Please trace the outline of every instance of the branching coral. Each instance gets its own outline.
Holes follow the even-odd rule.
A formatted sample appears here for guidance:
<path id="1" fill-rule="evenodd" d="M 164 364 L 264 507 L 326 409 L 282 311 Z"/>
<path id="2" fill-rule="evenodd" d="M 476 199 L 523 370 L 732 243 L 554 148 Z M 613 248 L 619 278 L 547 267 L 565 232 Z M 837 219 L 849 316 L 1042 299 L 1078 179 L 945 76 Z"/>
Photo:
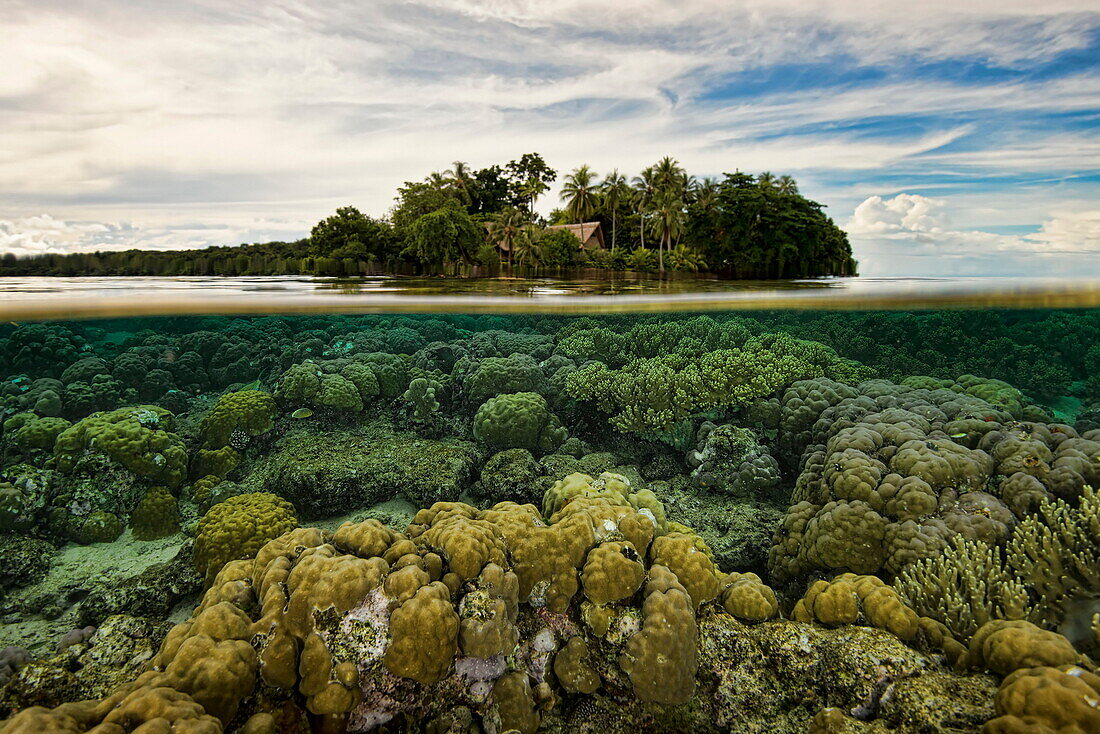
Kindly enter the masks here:
<path id="1" fill-rule="evenodd" d="M 951 544 L 941 555 L 920 560 L 905 568 L 893 585 L 903 594 L 918 613 L 944 623 L 957 639 L 969 639 L 980 626 L 993 619 L 1026 619 L 1031 611 L 1027 588 L 1004 568 L 1001 549 L 958 535 L 952 539 Z"/>
<path id="2" fill-rule="evenodd" d="M 1018 526 L 1007 547 L 1007 562 L 1034 593 L 1039 618 L 1046 624 L 1053 626 L 1061 624 L 1088 629 L 1092 615 L 1092 607 L 1075 605 L 1076 601 L 1100 599 L 1100 495 L 1091 488 L 1086 488 L 1076 508 L 1061 500 L 1047 501 L 1040 506 L 1038 514 L 1027 518 Z M 1071 619 L 1072 613 L 1083 611 L 1086 618 L 1082 620 Z"/>

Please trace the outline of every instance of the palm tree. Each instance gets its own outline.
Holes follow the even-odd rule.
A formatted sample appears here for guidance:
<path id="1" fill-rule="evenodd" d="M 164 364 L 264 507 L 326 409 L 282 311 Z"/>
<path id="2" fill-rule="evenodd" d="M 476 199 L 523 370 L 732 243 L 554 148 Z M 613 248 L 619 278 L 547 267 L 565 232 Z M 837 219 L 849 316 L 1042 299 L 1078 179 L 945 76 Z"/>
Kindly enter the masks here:
<path id="1" fill-rule="evenodd" d="M 614 169 L 604 180 L 600 185 L 600 189 L 605 210 L 610 210 L 612 222 L 612 250 L 615 250 L 616 242 L 617 215 L 620 207 L 630 198 L 631 192 L 624 176 L 619 173 L 618 169 Z"/>
<path id="2" fill-rule="evenodd" d="M 427 178 L 427 182 L 442 190 L 446 190 L 452 187 L 452 182 L 449 176 L 449 172 L 432 171 Z"/>
<path id="3" fill-rule="evenodd" d="M 660 188 L 678 188 L 683 190 L 688 183 L 685 171 L 676 160 L 666 155 L 658 162 L 654 168 L 656 184 Z"/>
<path id="4" fill-rule="evenodd" d="M 717 202 L 718 190 L 718 183 L 716 179 L 712 177 L 704 177 L 695 181 L 691 191 L 691 201 L 705 212 L 709 211 L 714 207 Z"/>
<path id="5" fill-rule="evenodd" d="M 640 175 L 633 178 L 632 183 L 635 193 L 633 199 L 634 205 L 641 218 L 641 247 L 645 249 L 645 241 L 644 237 L 646 225 L 646 216 L 651 205 L 656 188 L 656 180 L 654 167 L 650 166 L 642 170 Z"/>
<path id="6" fill-rule="evenodd" d="M 541 250 L 539 244 L 539 239 L 542 231 L 534 225 L 528 224 L 523 227 L 514 244 L 516 260 L 519 264 L 537 266 L 541 264 Z"/>
<path id="7" fill-rule="evenodd" d="M 701 268 L 705 266 L 705 261 L 698 251 L 688 247 L 683 244 L 678 244 L 669 254 L 670 267 L 676 270 L 680 270 L 698 272 Z"/>
<path id="8" fill-rule="evenodd" d="M 498 212 L 490 222 L 488 229 L 489 241 L 507 252 L 509 266 L 512 265 L 513 255 L 517 242 L 523 236 L 527 220 L 522 211 L 509 207 Z"/>
<path id="9" fill-rule="evenodd" d="M 566 177 L 561 191 L 560 198 L 566 205 L 566 210 L 575 223 L 582 223 L 594 214 L 598 206 L 599 196 L 598 188 L 594 181 L 593 173 L 589 166 L 583 164 Z"/>
<path id="10" fill-rule="evenodd" d="M 672 249 L 672 240 L 677 238 L 682 234 L 684 202 L 689 193 L 691 180 L 683 168 L 675 159 L 665 155 L 654 167 L 654 175 L 656 187 L 654 200 L 657 218 L 656 224 L 662 240 L 659 252 L 660 271 L 664 272 L 664 251 Z"/>
<path id="11" fill-rule="evenodd" d="M 776 187 L 779 193 L 786 195 L 793 195 L 798 194 L 798 187 L 794 178 L 789 175 L 781 175 L 776 182 Z"/>
<path id="12" fill-rule="evenodd" d="M 672 185 L 659 190 L 654 198 L 655 230 L 661 240 L 659 251 L 659 270 L 664 273 L 664 253 L 666 248 L 671 250 L 673 240 L 679 237 L 682 233 L 684 220 L 684 204 L 679 191 Z"/>
<path id="13" fill-rule="evenodd" d="M 776 178 L 771 172 L 762 172 L 757 178 L 757 184 L 761 189 L 770 190 L 776 187 Z"/>
<path id="14" fill-rule="evenodd" d="M 473 201 L 470 192 L 470 186 L 472 178 L 468 164 L 462 161 L 454 161 L 451 168 L 443 172 L 443 175 L 448 178 L 451 185 L 458 191 L 461 198 L 467 206 Z"/>

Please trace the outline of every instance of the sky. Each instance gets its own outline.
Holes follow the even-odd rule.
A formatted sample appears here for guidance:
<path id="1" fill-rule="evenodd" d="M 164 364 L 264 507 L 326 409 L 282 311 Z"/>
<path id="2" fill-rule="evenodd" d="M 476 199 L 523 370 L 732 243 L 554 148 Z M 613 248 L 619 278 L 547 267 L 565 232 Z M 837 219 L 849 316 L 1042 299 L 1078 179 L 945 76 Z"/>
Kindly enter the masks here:
<path id="1" fill-rule="evenodd" d="M 667 154 L 701 177 L 739 170 L 791 175 L 849 234 L 863 275 L 1100 275 L 1100 11 L 1095 0 L 842 1 L 790 0 L 254 0 L 0 0 L 0 251 L 22 254 L 129 248 L 176 249 L 301 237 L 338 206 L 353 204 L 373 216 L 387 213 L 396 187 L 461 159 L 478 168 L 536 151 L 561 172 L 585 163 L 604 174 L 615 167 L 629 176 Z M 556 203 L 556 188 L 538 204 L 545 213 Z"/>

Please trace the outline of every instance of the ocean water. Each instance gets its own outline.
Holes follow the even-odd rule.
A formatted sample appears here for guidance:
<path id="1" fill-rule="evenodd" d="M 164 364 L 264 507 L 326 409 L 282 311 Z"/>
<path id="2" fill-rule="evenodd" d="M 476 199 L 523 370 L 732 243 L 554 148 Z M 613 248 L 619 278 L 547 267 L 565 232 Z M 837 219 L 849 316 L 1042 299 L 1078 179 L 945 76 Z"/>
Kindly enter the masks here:
<path id="1" fill-rule="evenodd" d="M 0 732 L 271 732 L 1100 731 L 1100 684 L 1092 659 L 1100 648 L 1100 309 L 1094 284 L 1058 281 L 864 280 L 737 284 L 704 281 L 496 279 L 492 281 L 247 279 L 27 279 L 0 283 L 0 445 Z"/>

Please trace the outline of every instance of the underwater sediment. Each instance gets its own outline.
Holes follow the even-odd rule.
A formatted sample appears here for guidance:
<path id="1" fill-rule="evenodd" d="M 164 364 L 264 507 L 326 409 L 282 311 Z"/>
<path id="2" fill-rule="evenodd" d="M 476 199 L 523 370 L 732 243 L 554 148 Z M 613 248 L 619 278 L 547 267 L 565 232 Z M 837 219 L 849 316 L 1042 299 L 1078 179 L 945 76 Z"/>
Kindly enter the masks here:
<path id="1" fill-rule="evenodd" d="M 389 731 L 1100 732 L 1100 683 L 1093 660 L 1100 647 L 1100 359 L 1098 312 L 969 312 L 578 317 L 408 316 L 191 317 L 8 325 L 0 338 L 3 464 L 0 468 L 0 647 L 0 732 L 334 732 Z"/>

